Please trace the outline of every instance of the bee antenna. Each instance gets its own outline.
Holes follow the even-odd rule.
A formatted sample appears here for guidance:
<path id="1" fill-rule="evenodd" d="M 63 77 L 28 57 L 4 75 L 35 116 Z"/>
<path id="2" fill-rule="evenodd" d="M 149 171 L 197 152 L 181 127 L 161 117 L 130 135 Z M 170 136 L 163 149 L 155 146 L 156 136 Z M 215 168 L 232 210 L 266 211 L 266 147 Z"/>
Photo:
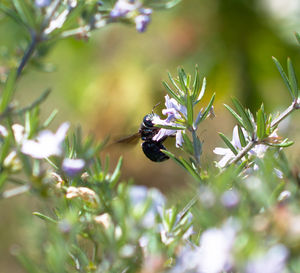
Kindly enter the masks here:
<path id="1" fill-rule="evenodd" d="M 157 106 L 161 104 L 161 102 L 159 102 L 155 105 L 154 106 L 152 109 L 152 114 L 154 114 L 154 110 Z"/>

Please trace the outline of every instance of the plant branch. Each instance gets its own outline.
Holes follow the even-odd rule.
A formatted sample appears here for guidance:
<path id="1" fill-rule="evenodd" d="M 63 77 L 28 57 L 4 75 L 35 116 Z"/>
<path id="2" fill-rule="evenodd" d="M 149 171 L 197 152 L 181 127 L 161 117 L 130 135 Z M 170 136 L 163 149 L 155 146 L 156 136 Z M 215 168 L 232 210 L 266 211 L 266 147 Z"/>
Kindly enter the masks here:
<path id="1" fill-rule="evenodd" d="M 235 164 L 236 163 L 244 157 L 256 144 L 256 141 L 250 141 L 234 158 L 226 165 L 228 166 L 232 164 Z"/>
<path id="2" fill-rule="evenodd" d="M 274 120 L 272 121 L 271 126 L 272 128 L 275 127 L 283 120 L 293 112 L 294 110 L 299 109 L 300 105 L 299 107 L 299 103 L 296 99 L 291 105 Z"/>
<path id="3" fill-rule="evenodd" d="M 27 48 L 25 53 L 23 57 L 17 70 L 17 78 L 21 75 L 22 71 L 26 64 L 28 62 L 34 51 L 38 42 L 36 34 L 33 32 L 32 31 L 31 38 L 31 42 Z"/>
<path id="4" fill-rule="evenodd" d="M 274 120 L 273 120 L 271 124 L 271 128 L 272 128 L 276 127 L 279 123 L 287 117 L 295 110 L 300 109 L 300 101 L 296 99 L 293 103 Z M 240 160 L 255 146 L 260 143 L 258 141 L 252 140 L 226 165 L 228 166 L 236 163 Z"/>

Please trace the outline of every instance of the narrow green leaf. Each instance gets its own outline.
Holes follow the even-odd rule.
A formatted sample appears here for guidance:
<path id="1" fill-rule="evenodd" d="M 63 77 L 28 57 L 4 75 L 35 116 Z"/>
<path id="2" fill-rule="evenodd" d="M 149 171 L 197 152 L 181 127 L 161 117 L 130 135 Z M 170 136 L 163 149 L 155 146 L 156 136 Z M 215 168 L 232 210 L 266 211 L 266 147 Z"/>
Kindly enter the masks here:
<path id="1" fill-rule="evenodd" d="M 20 17 L 24 23 L 32 28 L 34 28 L 35 24 L 34 20 L 35 16 L 34 16 L 33 12 L 31 12 L 30 8 L 24 0 L 12 0 L 13 3 Z"/>
<path id="2" fill-rule="evenodd" d="M 291 95 L 293 100 L 295 99 L 292 89 L 291 84 L 289 81 L 289 80 L 281 65 L 278 60 L 274 57 L 272 57 L 272 58 L 275 63 L 275 65 L 276 65 L 279 72 L 284 81 L 284 82 L 288 89 Z"/>
<path id="3" fill-rule="evenodd" d="M 200 94 L 193 100 L 196 100 L 195 104 L 194 102 L 195 105 L 199 103 L 203 97 L 206 89 L 206 79 L 205 77 L 203 78 Z"/>
<path id="4" fill-rule="evenodd" d="M 173 78 L 171 74 L 168 72 L 168 77 L 170 81 L 176 89 L 178 93 L 178 94 L 183 96 L 184 94 L 182 90 L 180 89 L 176 83 L 176 82 Z"/>
<path id="5" fill-rule="evenodd" d="M 182 89 L 185 93 L 187 96 L 188 94 L 187 78 L 187 76 L 184 70 L 182 69 L 184 68 L 179 67 L 178 70 L 178 76 L 180 84 Z"/>
<path id="6" fill-rule="evenodd" d="M 179 104 L 183 104 L 183 102 L 180 98 L 169 86 L 164 80 L 163 83 L 163 84 L 166 89 L 166 90 L 169 94 L 169 95 L 175 99 Z"/>
<path id="7" fill-rule="evenodd" d="M 279 143 L 268 143 L 269 146 L 276 147 L 284 147 L 282 148 L 288 147 L 294 144 L 294 142 L 292 141 L 288 141 L 286 138 L 283 142 Z"/>
<path id="8" fill-rule="evenodd" d="M 175 6 L 183 0 L 170 0 L 172 1 L 157 2 L 153 1 L 149 1 L 148 6 L 152 8 L 161 10 L 162 9 L 169 9 Z"/>
<path id="9" fill-rule="evenodd" d="M 42 126 L 42 128 L 47 128 L 51 123 L 54 119 L 58 113 L 58 110 L 56 109 L 54 109 L 49 116 L 45 121 Z"/>
<path id="10" fill-rule="evenodd" d="M 260 140 L 264 138 L 266 133 L 265 119 L 263 110 L 261 109 L 259 109 L 256 114 L 257 126 L 257 136 Z"/>
<path id="11" fill-rule="evenodd" d="M 186 85 L 189 89 L 191 81 L 191 76 L 189 73 L 187 76 L 186 83 Z"/>
<path id="12" fill-rule="evenodd" d="M 185 170 L 188 171 L 198 182 L 200 179 L 200 178 L 198 174 L 188 162 L 186 162 L 181 156 L 178 160 L 174 154 L 170 152 L 165 150 L 160 150 L 167 155 L 173 160 L 180 166 Z"/>
<path id="13" fill-rule="evenodd" d="M 238 125 L 238 133 L 240 142 L 242 147 L 245 147 L 247 143 L 242 129 L 240 125 Z"/>
<path id="14" fill-rule="evenodd" d="M 50 217 L 38 212 L 33 212 L 32 214 L 40 218 L 41 219 L 51 223 L 55 223 L 55 224 L 58 222 Z"/>
<path id="15" fill-rule="evenodd" d="M 4 138 L 3 142 L 1 146 L 0 155 L 0 164 L 2 165 L 10 150 L 11 144 L 13 140 L 13 136 L 11 131 L 8 136 Z"/>
<path id="16" fill-rule="evenodd" d="M 299 44 L 300 44 L 300 37 L 299 33 L 296 32 L 295 35 L 296 38 Z"/>
<path id="17" fill-rule="evenodd" d="M 15 11 L 5 6 L 4 4 L 0 3 L 0 11 L 1 11 L 5 14 L 11 18 L 18 24 L 24 27 L 24 22 L 23 22 Z"/>
<path id="18" fill-rule="evenodd" d="M 195 125 L 198 125 L 201 121 L 205 120 L 209 113 L 213 104 L 215 97 L 215 92 L 212 96 L 210 101 L 204 111 L 202 116 L 199 120 L 198 124 Z"/>
<path id="19" fill-rule="evenodd" d="M 299 97 L 298 96 L 298 85 L 296 76 L 294 68 L 292 62 L 290 58 L 288 58 L 287 61 L 288 72 L 289 80 L 290 81 L 292 90 L 295 98 Z"/>
<path id="20" fill-rule="evenodd" d="M 182 147 L 184 151 L 193 156 L 194 154 L 194 149 L 193 144 L 189 138 L 186 133 L 183 132 L 182 134 L 183 140 L 183 147 Z"/>
<path id="21" fill-rule="evenodd" d="M 245 126 L 245 128 L 251 135 L 254 132 L 254 128 L 252 123 L 251 118 L 248 112 L 247 111 L 236 98 L 232 98 L 233 103 L 237 111 L 237 112 L 242 119 Z"/>
<path id="22" fill-rule="evenodd" d="M 18 261 L 26 271 L 26 272 L 35 273 L 41 273 L 41 270 L 40 270 L 38 265 L 30 259 L 29 259 L 27 254 L 22 253 L 20 250 L 16 249 L 16 251 L 14 248 L 13 254 L 16 258 Z"/>
<path id="23" fill-rule="evenodd" d="M 186 169 L 182 162 L 178 159 L 176 157 L 174 154 L 166 150 L 160 150 L 171 158 L 180 166 L 186 170 Z"/>
<path id="24" fill-rule="evenodd" d="M 195 131 L 192 131 L 193 140 L 194 154 L 196 159 L 199 165 L 200 161 L 200 157 L 202 153 L 202 144 L 197 135 Z"/>
<path id="25" fill-rule="evenodd" d="M 8 180 L 8 178 L 9 174 L 7 172 L 3 171 L 0 174 L 0 199 L 3 198 L 2 188 L 3 188 Z"/>
<path id="26" fill-rule="evenodd" d="M 223 133 L 219 133 L 220 136 L 228 148 L 236 155 L 238 154 L 238 152 L 236 148 L 235 148 L 231 142 Z"/>
<path id="27" fill-rule="evenodd" d="M 15 87 L 15 85 L 17 77 L 17 71 L 16 69 L 12 69 L 9 74 L 4 87 L 1 98 L 0 108 L 0 112 L 3 113 L 7 108 L 12 99 Z"/>
<path id="28" fill-rule="evenodd" d="M 21 109 L 16 113 L 21 114 L 22 114 L 26 112 L 26 111 L 30 111 L 31 110 L 37 106 L 38 106 L 43 102 L 46 100 L 49 95 L 51 91 L 51 89 L 49 88 L 47 89 L 42 93 L 40 97 L 39 97 L 32 103 L 28 106 Z"/>
<path id="29" fill-rule="evenodd" d="M 192 94 L 193 98 L 193 101 L 197 100 L 198 97 L 200 92 L 200 85 L 199 70 L 197 64 L 195 67 L 195 73 L 193 85 L 193 90 Z"/>
<path id="30" fill-rule="evenodd" d="M 59 170 L 60 169 L 53 161 L 48 158 L 45 158 L 45 159 L 55 170 Z"/>
<path id="31" fill-rule="evenodd" d="M 109 181 L 112 186 L 114 186 L 118 180 L 120 176 L 121 172 L 120 171 L 123 161 L 123 159 L 124 158 L 120 157 L 116 167 L 113 173 L 110 178 L 110 181 Z"/>
<path id="32" fill-rule="evenodd" d="M 189 162 L 187 162 L 184 158 L 180 157 L 179 158 L 179 159 L 182 163 L 187 171 L 198 181 L 200 181 L 200 177 L 196 170 L 192 167 L 194 166 L 191 166 Z"/>
<path id="33" fill-rule="evenodd" d="M 150 1 L 146 0 L 148 1 L 143 1 L 148 4 L 146 5 L 149 6 L 151 8 L 160 10 L 164 9 L 168 9 L 172 8 L 182 1 L 183 0 L 178 0 L 162 1 Z"/>
<path id="34" fill-rule="evenodd" d="M 238 122 L 241 126 L 245 128 L 245 126 L 241 117 L 229 106 L 228 105 L 224 104 L 225 108 L 229 111 Z"/>
<path id="35" fill-rule="evenodd" d="M 187 94 L 187 118 L 188 124 L 191 128 L 193 124 L 193 118 L 194 120 L 193 113 L 193 100 L 191 95 Z"/>
<path id="36" fill-rule="evenodd" d="M 185 130 L 186 128 L 186 127 L 178 125 L 179 126 L 174 126 L 162 125 L 156 124 L 155 127 L 167 129 L 174 130 Z"/>

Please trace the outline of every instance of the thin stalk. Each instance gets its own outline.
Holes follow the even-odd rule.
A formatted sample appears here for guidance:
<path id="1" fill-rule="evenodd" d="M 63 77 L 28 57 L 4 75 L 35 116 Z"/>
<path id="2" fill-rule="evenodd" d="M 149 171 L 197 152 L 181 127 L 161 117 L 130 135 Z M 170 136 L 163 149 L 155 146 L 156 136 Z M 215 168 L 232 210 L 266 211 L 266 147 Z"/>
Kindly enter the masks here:
<path id="1" fill-rule="evenodd" d="M 272 121 L 271 126 L 272 128 L 275 127 L 283 120 L 293 112 L 294 110 L 299 109 L 299 103 L 298 105 L 297 100 L 295 100 L 291 105 L 274 120 Z"/>
<path id="2" fill-rule="evenodd" d="M 23 57 L 17 70 L 17 79 L 21 74 L 21 73 L 27 62 L 28 62 L 34 51 L 38 42 L 37 37 L 35 33 L 32 33 L 31 36 L 31 42 L 27 48 L 27 49 Z"/>
<path id="3" fill-rule="evenodd" d="M 235 157 L 226 165 L 228 166 L 232 164 L 235 164 L 236 163 L 244 157 L 256 144 L 256 142 L 254 141 L 249 142 Z"/>

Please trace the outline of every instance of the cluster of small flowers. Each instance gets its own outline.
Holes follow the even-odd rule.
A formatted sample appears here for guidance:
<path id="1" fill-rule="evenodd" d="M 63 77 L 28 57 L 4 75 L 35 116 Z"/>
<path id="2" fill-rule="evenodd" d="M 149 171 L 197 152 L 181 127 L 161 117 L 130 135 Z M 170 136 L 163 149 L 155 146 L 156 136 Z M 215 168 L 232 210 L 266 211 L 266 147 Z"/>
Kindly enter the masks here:
<path id="1" fill-rule="evenodd" d="M 122 18 L 134 18 L 135 25 L 138 32 L 144 32 L 146 29 L 151 20 L 152 9 L 143 7 L 141 2 L 137 0 L 118 0 L 110 13 L 110 17 L 113 19 Z"/>
<path id="2" fill-rule="evenodd" d="M 56 133 L 46 130 L 41 131 L 35 139 L 29 139 L 24 127 L 19 124 L 13 124 L 12 129 L 16 143 L 20 146 L 20 151 L 24 154 L 28 155 L 36 159 L 42 159 L 47 158 L 51 156 L 63 156 L 63 141 L 65 140 L 69 126 L 70 126 L 68 122 L 64 122 L 58 129 Z M 67 176 L 73 177 L 82 172 L 86 164 L 83 159 L 75 159 L 65 158 L 62 162 L 62 169 Z M 8 165 L 8 159 L 10 163 L 14 160 L 14 165 L 19 164 L 19 160 L 17 160 L 17 154 L 15 150 L 7 156 L 6 161 Z M 8 137 L 8 133 L 6 128 L 0 124 L 0 133 L 2 137 Z"/>

